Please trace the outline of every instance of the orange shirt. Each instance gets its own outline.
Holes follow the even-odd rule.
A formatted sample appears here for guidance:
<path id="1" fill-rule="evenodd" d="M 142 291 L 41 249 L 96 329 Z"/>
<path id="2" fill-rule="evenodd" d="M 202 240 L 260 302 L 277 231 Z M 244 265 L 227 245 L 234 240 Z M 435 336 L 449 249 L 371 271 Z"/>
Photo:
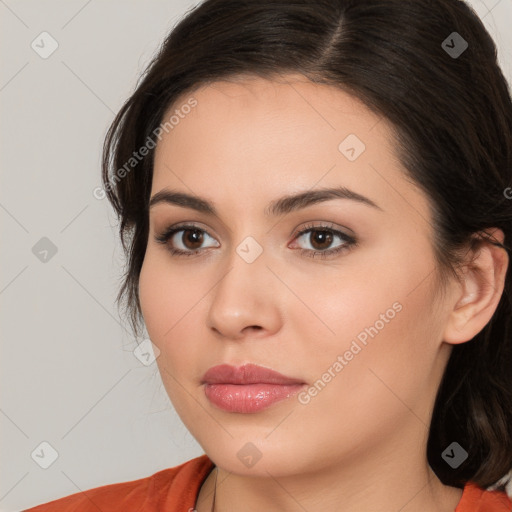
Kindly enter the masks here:
<path id="1" fill-rule="evenodd" d="M 25 510 L 24 512 L 141 512 L 193 512 L 200 487 L 215 465 L 205 454 L 178 466 L 160 471 L 148 477 L 137 480 L 98 487 L 87 491 L 78 493 Z M 464 488 L 461 499 L 454 512 L 512 512 L 512 502 L 504 492 L 484 490 L 470 482 Z"/>

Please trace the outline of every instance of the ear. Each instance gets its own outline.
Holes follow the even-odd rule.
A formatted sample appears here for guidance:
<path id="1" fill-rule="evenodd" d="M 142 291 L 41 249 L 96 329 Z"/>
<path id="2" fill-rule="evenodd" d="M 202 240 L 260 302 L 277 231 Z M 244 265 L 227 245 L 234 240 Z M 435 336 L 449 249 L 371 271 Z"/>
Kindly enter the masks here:
<path id="1" fill-rule="evenodd" d="M 502 296 L 509 259 L 507 251 L 502 247 L 498 246 L 495 241 L 503 245 L 504 235 L 501 229 L 493 228 L 489 233 L 485 233 L 479 238 L 479 243 L 472 249 L 464 266 L 454 304 L 446 325 L 443 340 L 448 343 L 457 344 L 469 341 L 485 327 L 492 317 Z"/>

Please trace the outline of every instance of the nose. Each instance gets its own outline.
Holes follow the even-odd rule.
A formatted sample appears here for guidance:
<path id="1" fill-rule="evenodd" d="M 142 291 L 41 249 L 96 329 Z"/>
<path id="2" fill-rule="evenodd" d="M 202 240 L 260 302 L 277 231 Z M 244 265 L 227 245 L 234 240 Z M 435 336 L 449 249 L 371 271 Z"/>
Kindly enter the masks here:
<path id="1" fill-rule="evenodd" d="M 263 253 L 254 262 L 248 263 L 233 250 L 233 255 L 230 259 L 218 283 L 211 292 L 210 298 L 211 302 L 207 319 L 208 328 L 214 331 L 216 335 L 226 339 L 239 341 L 248 338 L 257 338 L 269 336 L 277 332 L 280 328 L 282 316 L 281 309 L 284 299 L 284 287 L 267 266 Z"/>

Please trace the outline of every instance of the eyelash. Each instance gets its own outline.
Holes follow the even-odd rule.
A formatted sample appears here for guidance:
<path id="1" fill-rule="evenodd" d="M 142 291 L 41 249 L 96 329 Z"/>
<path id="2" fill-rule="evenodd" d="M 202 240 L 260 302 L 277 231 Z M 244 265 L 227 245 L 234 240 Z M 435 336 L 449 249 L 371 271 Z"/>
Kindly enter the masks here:
<path id="1" fill-rule="evenodd" d="M 310 224 L 296 234 L 294 240 L 308 233 L 316 231 L 325 232 L 339 236 L 345 243 L 333 249 L 328 249 L 324 251 L 318 251 L 307 249 L 298 249 L 302 255 L 309 257 L 318 257 L 323 258 L 349 250 L 353 249 L 357 244 L 357 240 L 353 237 L 346 234 L 334 228 L 333 225 L 325 225 L 317 226 Z M 165 245 L 174 234 L 181 231 L 194 230 L 206 233 L 209 237 L 213 238 L 208 232 L 195 225 L 189 224 L 184 225 L 179 225 L 168 229 L 158 236 L 155 236 L 155 240 L 159 243 Z M 173 256 L 192 256 L 202 251 L 201 249 L 185 251 L 171 247 L 166 247 Z"/>

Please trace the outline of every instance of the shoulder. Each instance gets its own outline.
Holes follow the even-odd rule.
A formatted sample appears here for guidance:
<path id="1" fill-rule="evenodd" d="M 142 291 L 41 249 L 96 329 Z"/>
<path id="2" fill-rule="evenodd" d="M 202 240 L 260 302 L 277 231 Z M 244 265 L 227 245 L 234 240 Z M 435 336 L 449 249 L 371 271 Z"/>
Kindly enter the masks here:
<path id="1" fill-rule="evenodd" d="M 189 509 L 194 508 L 197 495 L 202 484 L 215 465 L 205 454 L 175 467 L 166 469 L 144 478 L 132 481 L 107 485 L 74 494 L 26 510 L 23 512 L 96 512 L 100 510 L 107 510 L 111 512 L 123 511 L 150 512 L 164 511 L 173 512 L 189 512 Z"/>
<path id="2" fill-rule="evenodd" d="M 512 512 L 512 502 L 508 495 L 503 491 L 493 490 L 487 490 L 480 487 L 472 482 L 466 482 L 461 499 L 454 512 Z"/>

